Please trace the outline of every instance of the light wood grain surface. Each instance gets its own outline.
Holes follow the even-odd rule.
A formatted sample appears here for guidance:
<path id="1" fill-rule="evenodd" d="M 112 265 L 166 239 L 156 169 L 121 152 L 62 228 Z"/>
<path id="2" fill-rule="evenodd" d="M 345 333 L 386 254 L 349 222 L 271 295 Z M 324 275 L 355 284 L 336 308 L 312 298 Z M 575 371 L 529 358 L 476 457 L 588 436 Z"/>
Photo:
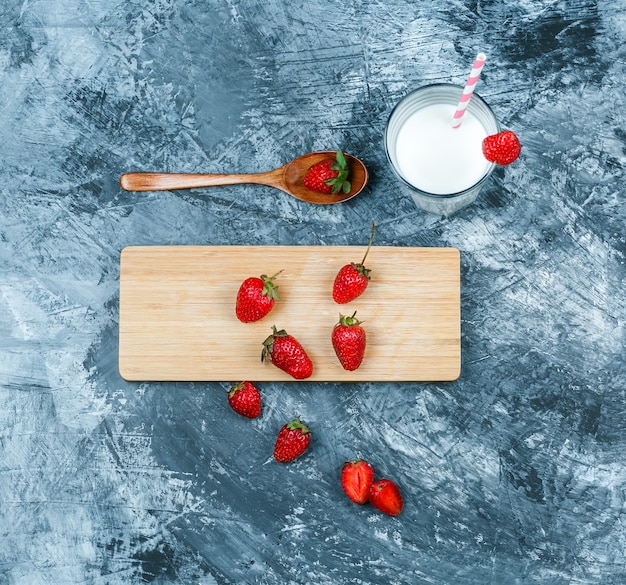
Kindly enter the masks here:
<path id="1" fill-rule="evenodd" d="M 349 304 L 339 305 L 332 300 L 331 292 L 334 276 L 345 263 L 361 261 L 365 247 L 295 246 L 152 246 L 124 248 L 121 255 L 120 278 L 119 369 L 126 381 L 289 381 L 294 380 L 271 364 L 261 362 L 262 341 L 271 333 L 272 325 L 285 329 L 301 342 L 314 363 L 313 381 L 450 381 L 460 376 L 460 254 L 455 248 L 372 247 L 366 262 L 371 271 L 371 282 L 363 295 Z M 283 270 L 277 281 L 281 297 L 270 314 L 256 323 L 242 324 L 235 316 L 235 298 L 241 282 L 247 277 L 274 273 Z M 330 340 L 331 332 L 341 313 L 351 315 L 355 310 L 367 333 L 366 359 L 354 373 L 343 370 L 334 353 Z"/>

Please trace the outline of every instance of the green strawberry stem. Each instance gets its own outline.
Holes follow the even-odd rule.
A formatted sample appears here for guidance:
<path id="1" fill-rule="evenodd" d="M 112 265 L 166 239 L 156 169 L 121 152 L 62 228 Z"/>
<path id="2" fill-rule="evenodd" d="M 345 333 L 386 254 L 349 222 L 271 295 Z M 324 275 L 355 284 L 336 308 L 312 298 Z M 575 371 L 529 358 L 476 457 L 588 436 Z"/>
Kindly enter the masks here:
<path id="1" fill-rule="evenodd" d="M 360 264 L 362 266 L 364 266 L 365 261 L 370 250 L 373 241 L 375 230 L 375 224 L 373 221 L 371 224 L 371 234 L 367 249 L 366 250 L 365 254 Z"/>
<path id="2" fill-rule="evenodd" d="M 270 277 L 264 274 L 260 276 L 263 283 L 263 287 L 261 293 L 262 295 L 274 300 L 279 300 L 278 291 L 279 287 L 275 285 L 274 280 L 281 274 L 283 270 L 282 269 Z"/>
<path id="3" fill-rule="evenodd" d="M 359 325 L 363 322 L 356 318 L 356 311 L 350 316 L 344 316 L 343 314 L 339 313 L 339 322 L 341 325 L 350 327 L 351 326 Z"/>
<path id="4" fill-rule="evenodd" d="M 287 429 L 294 430 L 300 430 L 303 434 L 307 434 L 311 432 L 308 426 L 301 422 L 300 416 L 298 416 L 292 420 L 285 425 Z"/>
<path id="5" fill-rule="evenodd" d="M 273 349 L 274 341 L 275 337 L 285 337 L 288 335 L 285 329 L 278 330 L 274 324 L 272 327 L 272 332 L 263 342 L 263 349 L 261 355 L 261 363 L 267 360 L 271 362 L 271 357 Z"/>
<path id="6" fill-rule="evenodd" d="M 228 393 L 228 397 L 231 398 L 241 389 L 242 389 L 245 383 L 245 381 L 243 381 L 231 387 Z"/>

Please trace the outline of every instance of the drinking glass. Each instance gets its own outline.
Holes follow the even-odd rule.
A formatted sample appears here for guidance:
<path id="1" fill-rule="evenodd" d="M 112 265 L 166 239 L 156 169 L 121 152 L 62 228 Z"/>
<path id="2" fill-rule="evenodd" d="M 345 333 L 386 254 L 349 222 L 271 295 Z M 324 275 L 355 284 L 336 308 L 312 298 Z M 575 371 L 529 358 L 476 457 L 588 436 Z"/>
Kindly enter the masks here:
<path id="1" fill-rule="evenodd" d="M 486 136 L 499 133 L 500 126 L 491 108 L 480 96 L 474 93 L 469 101 L 458 128 L 453 128 L 453 118 L 464 88 L 456 85 L 443 83 L 424 86 L 406 95 L 394 108 L 389 117 L 384 138 L 386 155 L 393 171 L 399 180 L 405 192 L 409 194 L 419 208 L 432 213 L 447 216 L 474 202 L 483 186 L 488 180 L 496 165 L 485 159 L 482 150 L 482 141 Z"/>

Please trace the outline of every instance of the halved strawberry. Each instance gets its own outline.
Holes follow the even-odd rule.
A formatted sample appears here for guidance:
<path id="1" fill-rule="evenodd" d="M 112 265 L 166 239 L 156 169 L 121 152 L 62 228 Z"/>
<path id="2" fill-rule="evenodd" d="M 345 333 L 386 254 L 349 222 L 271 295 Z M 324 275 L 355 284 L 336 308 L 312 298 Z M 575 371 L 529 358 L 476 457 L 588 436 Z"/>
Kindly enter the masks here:
<path id="1" fill-rule="evenodd" d="M 389 515 L 396 516 L 403 510 L 403 500 L 398 487 L 394 482 L 388 479 L 380 479 L 370 486 L 368 498 L 370 503 L 375 507 L 384 513 Z"/>
<path id="2" fill-rule="evenodd" d="M 358 504 L 363 504 L 367 502 L 370 488 L 374 480 L 374 469 L 369 463 L 361 459 L 345 462 L 341 469 L 341 484 L 344 491 L 351 501 Z"/>

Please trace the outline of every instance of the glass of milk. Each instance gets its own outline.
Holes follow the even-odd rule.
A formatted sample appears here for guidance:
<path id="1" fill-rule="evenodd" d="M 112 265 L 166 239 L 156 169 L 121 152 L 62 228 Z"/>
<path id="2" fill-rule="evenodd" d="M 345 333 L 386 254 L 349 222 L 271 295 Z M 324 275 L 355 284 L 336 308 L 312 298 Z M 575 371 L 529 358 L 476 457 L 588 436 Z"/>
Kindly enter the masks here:
<path id="1" fill-rule="evenodd" d="M 391 167 L 415 202 L 418 207 L 432 213 L 448 216 L 473 202 L 496 166 L 485 158 L 482 152 L 482 141 L 486 136 L 500 132 L 500 126 L 491 108 L 475 92 L 469 101 L 458 128 L 453 127 L 453 118 L 464 88 L 450 84 L 434 84 L 419 88 L 406 96 L 395 106 L 389 118 L 385 133 L 385 149 Z"/>

